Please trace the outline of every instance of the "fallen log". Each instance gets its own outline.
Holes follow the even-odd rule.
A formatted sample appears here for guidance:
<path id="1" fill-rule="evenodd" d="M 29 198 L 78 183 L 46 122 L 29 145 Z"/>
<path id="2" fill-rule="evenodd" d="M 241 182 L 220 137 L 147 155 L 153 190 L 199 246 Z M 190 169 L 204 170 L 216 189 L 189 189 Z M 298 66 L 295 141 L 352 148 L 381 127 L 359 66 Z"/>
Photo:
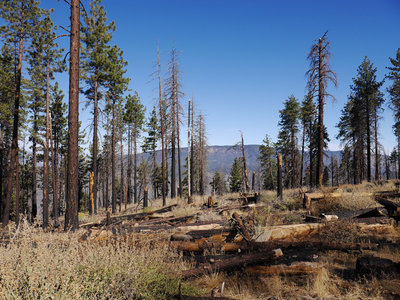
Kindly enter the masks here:
<path id="1" fill-rule="evenodd" d="M 262 234 L 257 240 L 258 242 L 273 241 L 277 240 L 296 241 L 307 238 L 307 239 L 311 236 L 317 233 L 318 231 L 324 224 L 316 223 L 309 223 L 305 224 L 299 224 L 285 225 L 281 225 L 266 227 L 265 230 L 269 231 L 270 235 L 265 235 L 265 240 L 262 240 Z"/>
<path id="2" fill-rule="evenodd" d="M 244 272 L 258 275 L 306 275 L 317 274 L 323 268 L 323 264 L 315 262 L 295 262 L 289 265 L 280 264 L 278 265 L 264 266 L 255 266 L 247 267 Z"/>
<path id="3" fill-rule="evenodd" d="M 386 215 L 380 207 L 377 207 L 373 209 L 364 213 L 362 213 L 354 217 L 355 218 L 363 218 L 382 217 L 386 216 Z"/>
<path id="4" fill-rule="evenodd" d="M 209 241 L 206 241 L 202 242 L 182 242 L 174 244 L 177 246 L 178 251 L 182 251 L 190 253 L 198 253 L 196 254 L 204 253 L 205 250 L 215 250 L 219 251 L 223 253 L 231 253 L 240 252 L 241 248 L 247 246 L 237 243 L 226 243 L 215 241 L 216 242 Z"/>
<path id="5" fill-rule="evenodd" d="M 177 206 L 177 204 L 172 204 L 174 205 L 167 206 L 153 211 L 131 214 L 124 215 L 111 217 L 105 219 L 100 222 L 95 223 L 97 222 L 88 223 L 80 225 L 81 228 L 88 228 L 96 226 L 100 226 L 109 225 L 122 222 L 122 221 L 131 220 L 144 220 L 145 218 L 157 213 L 163 213 L 173 210 L 171 209 Z"/>
<path id="6" fill-rule="evenodd" d="M 223 212 L 236 209 L 242 210 L 243 209 L 248 209 L 256 207 L 256 205 L 254 204 L 247 204 L 245 205 L 241 205 L 228 207 L 222 208 L 216 210 L 218 214 L 223 214 Z"/>
<path id="7" fill-rule="evenodd" d="M 196 215 L 188 215 L 190 216 L 179 217 L 161 218 L 156 219 L 147 221 L 143 221 L 138 224 L 143 225 L 153 225 L 163 223 L 169 223 L 167 224 L 173 223 L 177 223 L 186 221 L 189 219 L 196 217 Z M 178 224 L 172 224 L 175 226 Z"/>
<path id="8" fill-rule="evenodd" d="M 342 194 L 338 193 L 328 193 L 316 192 L 314 193 L 304 193 L 303 202 L 303 207 L 306 209 L 310 209 L 312 204 L 312 201 L 318 201 L 324 199 L 338 199 L 342 198 Z"/>
<path id="9" fill-rule="evenodd" d="M 202 264 L 197 268 L 189 270 L 182 271 L 181 277 L 185 279 L 196 277 L 206 274 L 210 272 L 219 271 L 225 271 L 235 269 L 242 267 L 265 263 L 283 255 L 281 249 L 276 249 L 271 251 L 248 254 L 237 256 L 210 264 Z"/>
<path id="10" fill-rule="evenodd" d="M 375 199 L 378 203 L 384 206 L 388 212 L 388 215 L 393 217 L 394 216 L 399 217 L 400 215 L 400 203 L 395 202 L 391 200 L 389 200 L 384 197 L 380 196 L 376 196 Z"/>

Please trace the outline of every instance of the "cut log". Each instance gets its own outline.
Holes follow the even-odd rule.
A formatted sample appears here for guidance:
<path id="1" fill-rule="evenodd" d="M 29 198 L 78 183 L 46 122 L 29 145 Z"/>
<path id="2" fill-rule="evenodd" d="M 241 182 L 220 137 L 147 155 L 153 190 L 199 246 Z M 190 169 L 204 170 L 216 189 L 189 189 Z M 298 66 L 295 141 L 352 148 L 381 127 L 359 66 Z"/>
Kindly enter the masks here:
<path id="1" fill-rule="evenodd" d="M 245 270 L 246 273 L 261 275 L 304 275 L 317 274 L 323 268 L 323 264 L 315 262 L 295 262 L 290 265 L 283 265 L 285 264 L 266 266 L 255 266 L 247 267 Z"/>
<path id="2" fill-rule="evenodd" d="M 310 209 L 313 201 L 316 201 L 324 199 L 338 199 L 342 198 L 342 194 L 338 193 L 328 193 L 317 192 L 313 193 L 304 193 L 303 202 L 303 207 L 306 209 Z"/>
<path id="3" fill-rule="evenodd" d="M 267 227 L 264 229 L 270 231 L 271 234 L 269 236 L 265 241 L 269 240 L 270 241 L 280 240 L 293 241 L 298 241 L 303 239 L 307 239 L 311 236 L 317 233 L 319 228 L 325 224 L 313 223 L 308 223 L 306 224 L 302 224 L 282 225 Z M 258 241 L 262 242 L 261 240 Z"/>
<path id="4" fill-rule="evenodd" d="M 281 249 L 275 249 L 275 250 L 250 254 L 246 254 L 237 256 L 210 264 L 205 264 L 201 265 L 197 268 L 189 270 L 186 270 L 181 273 L 182 278 L 186 279 L 200 276 L 206 274 L 210 272 L 219 271 L 225 271 L 235 269 L 242 267 L 260 264 L 270 261 L 273 259 L 283 255 Z"/>

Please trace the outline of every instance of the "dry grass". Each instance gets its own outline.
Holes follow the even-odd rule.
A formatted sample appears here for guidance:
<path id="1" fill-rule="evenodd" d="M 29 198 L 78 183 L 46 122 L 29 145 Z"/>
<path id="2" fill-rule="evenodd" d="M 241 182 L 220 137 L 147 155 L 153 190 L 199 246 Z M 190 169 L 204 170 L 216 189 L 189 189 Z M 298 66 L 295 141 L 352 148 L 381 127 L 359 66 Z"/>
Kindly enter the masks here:
<path id="1" fill-rule="evenodd" d="M 40 229 L 34 228 L 25 223 L 13 234 L 14 238 L 7 247 L 0 248 L 0 260 L 2 264 L 0 271 L 0 294 L 2 299 L 169 299 L 178 292 L 179 280 L 179 269 L 187 267 L 178 256 L 170 252 L 167 245 L 157 238 L 150 239 L 135 235 L 121 237 L 121 240 L 111 239 L 108 243 L 86 242 L 77 242 L 83 232 L 69 233 L 45 233 Z M 187 284 L 183 284 L 182 289 L 184 294 L 196 295 L 202 292 Z"/>

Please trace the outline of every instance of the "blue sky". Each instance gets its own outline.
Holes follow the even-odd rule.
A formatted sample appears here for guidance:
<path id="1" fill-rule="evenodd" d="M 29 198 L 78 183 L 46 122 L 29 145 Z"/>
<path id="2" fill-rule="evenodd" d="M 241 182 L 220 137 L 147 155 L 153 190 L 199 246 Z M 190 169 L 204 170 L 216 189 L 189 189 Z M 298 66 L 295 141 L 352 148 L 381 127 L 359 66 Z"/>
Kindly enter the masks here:
<path id="1" fill-rule="evenodd" d="M 340 149 L 340 144 L 335 137 L 337 133 L 336 125 L 349 91 L 349 87 L 364 56 L 368 56 L 378 70 L 378 80 L 383 79 L 390 59 L 400 46 L 400 1 L 394 0 L 313 1 L 203 0 L 103 0 L 109 20 L 114 20 L 117 28 L 113 40 L 124 52 L 124 57 L 129 62 L 127 76 L 131 78 L 130 89 L 137 91 L 149 112 L 157 97 L 156 82 L 150 81 L 156 58 L 156 40 L 160 43 L 161 59 L 165 70 L 173 40 L 180 56 L 183 90 L 186 95 L 182 101 L 185 112 L 187 108 L 187 100 L 193 96 L 197 107 L 206 117 L 208 140 L 209 145 L 224 145 L 237 143 L 243 130 L 246 144 L 260 144 L 267 133 L 275 140 L 278 133 L 279 111 L 283 106 L 283 101 L 293 94 L 300 101 L 304 98 L 306 81 L 305 74 L 309 65 L 306 58 L 312 43 L 327 30 L 332 52 L 331 67 L 337 74 L 339 86 L 328 90 L 336 97 L 336 102 L 327 99 L 325 121 L 331 141 L 328 147 L 332 150 Z M 380 126 L 381 142 L 387 150 L 393 148 L 395 141 L 392 131 L 393 118 L 390 110 L 386 104 Z M 55 23 L 67 27 L 69 20 L 69 11 L 65 1 L 43 0 L 42 7 L 55 9 L 53 15 Z M 58 76 L 67 98 L 68 90 L 67 75 Z M 81 117 L 84 124 L 88 124 L 90 115 L 83 110 Z M 68 39 L 64 38 L 61 43 L 64 47 L 69 48 Z M 182 144 L 186 144 L 186 132 L 182 136 Z M 89 0 L 83 0 L 85 7 L 89 9 Z"/>

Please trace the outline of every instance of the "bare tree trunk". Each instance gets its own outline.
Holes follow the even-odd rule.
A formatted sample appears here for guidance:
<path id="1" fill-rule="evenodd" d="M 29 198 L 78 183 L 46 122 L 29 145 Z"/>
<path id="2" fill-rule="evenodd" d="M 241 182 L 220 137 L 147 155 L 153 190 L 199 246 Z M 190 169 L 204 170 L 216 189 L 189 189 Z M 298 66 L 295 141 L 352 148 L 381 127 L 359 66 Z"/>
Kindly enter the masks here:
<path id="1" fill-rule="evenodd" d="M 182 185 L 181 168 L 181 164 L 180 145 L 180 135 L 179 116 L 179 107 L 178 96 L 176 93 L 176 109 L 177 109 L 176 113 L 176 117 L 177 127 L 176 126 L 177 132 L 177 140 L 178 158 L 178 172 L 179 190 L 179 197 L 182 198 Z"/>
<path id="2" fill-rule="evenodd" d="M 36 138 L 37 137 L 33 136 L 32 141 L 32 169 L 33 167 L 32 174 L 32 201 L 31 222 L 33 222 L 37 215 L 37 161 L 36 148 L 37 150 L 36 143 Z M 38 132 L 37 121 L 37 114 L 35 111 L 34 116 L 33 126 L 34 132 Z"/>
<path id="3" fill-rule="evenodd" d="M 133 135 L 134 143 L 133 148 L 134 146 L 134 164 L 133 168 L 134 176 L 134 202 L 135 204 L 138 203 L 137 186 L 137 134 L 136 130 L 134 130 Z"/>
<path id="4" fill-rule="evenodd" d="M 97 162 L 98 152 L 97 154 L 98 146 L 98 132 L 97 134 L 98 128 L 98 85 L 97 81 L 95 81 L 94 86 L 94 110 L 93 115 L 94 119 L 93 120 L 94 124 L 93 135 L 93 160 L 92 164 L 93 172 L 93 189 L 94 207 L 94 211 L 91 213 L 97 214 L 97 205 L 98 199 L 97 195 L 98 187 L 98 173 Z"/>
<path id="5" fill-rule="evenodd" d="M 324 138 L 324 94 L 323 69 L 323 64 L 322 43 L 322 39 L 319 39 L 318 52 L 319 50 L 319 66 L 318 71 L 319 75 L 319 82 L 318 105 L 319 114 L 318 119 L 318 150 L 317 161 L 318 159 L 317 173 L 318 187 L 322 189 L 323 183 L 323 166 Z"/>
<path id="6" fill-rule="evenodd" d="M 301 155 L 300 172 L 300 187 L 304 186 L 303 185 L 303 172 L 304 166 L 303 168 L 304 161 L 304 157 L 305 139 L 305 126 L 303 126 L 302 141 Z"/>
<path id="7" fill-rule="evenodd" d="M 11 155 L 9 172 L 7 178 L 7 189 L 6 200 L 2 220 L 3 226 L 7 225 L 9 221 L 10 208 L 13 190 L 13 179 L 17 168 L 16 167 L 18 152 L 18 138 L 19 116 L 20 97 L 21 91 L 22 70 L 23 48 L 23 33 L 20 34 L 19 41 L 18 62 L 16 76 L 16 84 L 14 104 L 13 117 L 13 130 L 11 148 Z"/>
<path id="8" fill-rule="evenodd" d="M 297 166 L 296 151 L 295 135 L 294 130 L 292 130 L 291 135 L 291 160 L 292 170 L 291 183 L 291 187 L 294 188 L 297 186 L 296 174 Z"/>
<path id="9" fill-rule="evenodd" d="M 57 158 L 56 160 L 55 154 L 53 137 L 52 126 L 51 118 L 49 115 L 50 123 L 50 127 L 49 125 L 50 132 L 51 150 L 52 170 L 52 175 L 53 195 L 53 209 L 54 227 L 56 228 L 59 226 L 58 217 L 59 212 L 58 207 L 58 197 L 57 193 L 58 189 L 57 182 L 58 178 L 57 177 L 57 171 L 58 167 L 56 164 Z"/>
<path id="10" fill-rule="evenodd" d="M 46 129 L 44 145 L 44 160 L 43 169 L 44 167 L 43 174 L 43 230 L 47 229 L 48 225 L 49 200 L 49 143 L 48 145 L 49 137 L 49 129 L 50 123 L 49 116 L 50 112 L 49 108 L 49 104 L 50 98 L 49 100 L 50 78 L 50 69 L 49 62 L 47 62 L 46 69 Z"/>
<path id="11" fill-rule="evenodd" d="M 379 180 L 380 158 L 379 148 L 378 135 L 377 113 L 375 107 L 374 114 L 375 114 L 374 119 L 374 131 L 375 149 L 375 181 L 377 181 Z"/>
<path id="12" fill-rule="evenodd" d="M 366 108 L 366 120 L 367 126 L 366 130 L 367 136 L 367 181 L 370 182 L 371 180 L 371 141 L 370 122 L 370 103 L 369 99 L 367 99 Z"/>
<path id="13" fill-rule="evenodd" d="M 190 180 L 191 180 L 190 184 L 191 188 L 191 195 L 193 195 L 194 191 L 194 171 L 193 173 L 194 167 L 194 159 L 193 161 L 194 153 L 194 134 L 193 136 L 194 128 L 194 100 L 192 101 L 191 120 L 191 135 L 190 139 L 191 155 L 190 160 L 191 158 L 190 166 L 191 164 L 191 176 Z"/>
<path id="14" fill-rule="evenodd" d="M 246 160 L 245 154 L 244 143 L 243 133 L 241 133 L 242 151 L 243 163 L 244 177 L 246 192 L 249 192 L 250 188 L 248 177 L 248 174 Z"/>
<path id="15" fill-rule="evenodd" d="M 312 123 L 314 122 L 310 122 L 310 136 L 309 153 L 309 159 L 310 163 L 309 168 L 309 176 L 310 182 L 309 180 L 310 187 L 313 187 L 315 183 L 314 181 L 313 174 L 313 149 L 314 151 L 313 142 L 313 130 L 312 130 L 313 125 Z"/>
<path id="16" fill-rule="evenodd" d="M 159 51 L 158 40 L 157 43 L 157 50 L 158 70 L 159 92 L 159 105 L 160 115 L 161 131 L 161 135 L 162 157 L 162 198 L 163 206 L 167 205 L 166 204 L 166 186 L 165 169 L 166 171 L 165 164 L 165 145 L 164 140 L 165 142 L 164 135 L 164 121 L 163 102 L 162 98 L 161 79 L 161 71 L 159 55 Z"/>
<path id="17" fill-rule="evenodd" d="M 175 112 L 176 108 L 175 105 L 175 101 L 173 104 L 172 113 L 173 119 L 172 124 L 171 145 L 171 180 L 170 185 L 171 189 L 170 194 L 171 192 L 171 198 L 175 198 L 176 194 L 176 177 L 175 179 L 176 171 L 176 144 L 175 146 L 176 139 L 176 135 L 175 137 L 176 131 L 176 125 Z"/>
<path id="18" fill-rule="evenodd" d="M 78 229 L 78 165 L 79 160 L 78 155 L 79 114 L 79 60 L 80 38 L 80 0 L 71 0 L 71 20 L 70 55 L 70 68 L 69 91 L 69 104 L 68 127 L 68 161 L 66 211 L 65 222 L 65 230 L 68 230 L 71 226 L 73 230 Z"/>
<path id="19" fill-rule="evenodd" d="M 278 154 L 277 157 L 278 162 L 277 165 L 277 181 L 278 179 L 277 188 L 277 198 L 278 196 L 281 201 L 283 199 L 283 195 L 282 180 L 282 158 L 281 154 Z"/>
<path id="20" fill-rule="evenodd" d="M 128 127 L 128 161 L 127 180 L 127 202 L 130 203 L 132 202 L 132 183 L 131 179 L 132 173 L 132 135 L 131 124 L 129 124 Z"/>
<path id="21" fill-rule="evenodd" d="M 15 182 L 16 186 L 15 209 L 15 219 L 16 225 L 18 228 L 19 224 L 20 204 L 20 193 L 19 174 L 19 158 L 17 155 L 16 160 L 16 177 Z"/>
<path id="22" fill-rule="evenodd" d="M 188 181 L 187 179 L 188 189 L 188 197 L 190 201 L 191 193 L 191 129 L 190 131 L 191 127 L 191 102 L 189 99 L 188 106 L 188 146 L 187 165 L 187 169 L 188 177 L 187 175 Z"/>
<path id="23" fill-rule="evenodd" d="M 112 155 L 112 213 L 114 214 L 116 211 L 116 159 L 115 154 L 116 140 L 116 134 L 115 113 L 115 99 L 112 99 L 113 104 L 112 105 L 112 147 L 111 151 Z"/>
<path id="24" fill-rule="evenodd" d="M 122 203 L 125 203 L 124 187 L 124 169 L 123 164 L 124 166 L 123 157 L 123 139 L 121 135 L 121 171 L 120 188 L 120 212 L 121 210 Z"/>

